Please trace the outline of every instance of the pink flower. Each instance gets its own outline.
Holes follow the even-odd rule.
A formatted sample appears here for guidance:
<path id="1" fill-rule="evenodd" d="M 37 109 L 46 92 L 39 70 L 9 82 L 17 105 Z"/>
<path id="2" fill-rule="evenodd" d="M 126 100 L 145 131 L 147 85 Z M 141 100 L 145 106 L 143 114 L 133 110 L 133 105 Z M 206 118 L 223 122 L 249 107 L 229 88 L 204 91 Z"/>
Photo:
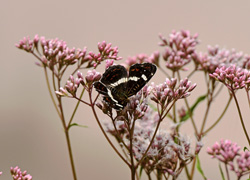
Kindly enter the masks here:
<path id="1" fill-rule="evenodd" d="M 250 174 L 250 152 L 248 151 L 244 152 L 240 152 L 240 146 L 239 146 L 235 143 L 233 143 L 229 140 L 221 140 L 220 143 L 216 142 L 213 146 L 208 148 L 207 151 L 208 154 L 212 155 L 212 158 L 215 158 L 224 163 L 225 163 L 226 166 L 229 166 L 229 169 L 234 172 L 235 172 L 239 180 L 242 176 L 249 174 Z"/>
<path id="2" fill-rule="evenodd" d="M 161 35 L 159 35 L 160 38 L 162 42 L 159 43 L 160 46 L 166 46 L 166 47 L 163 53 L 163 58 L 166 62 L 166 67 L 172 70 L 172 71 L 185 70 L 187 69 L 183 67 L 188 64 L 192 59 L 192 58 L 195 54 L 195 49 L 198 42 L 197 37 L 198 39 L 198 34 L 196 34 L 192 36 L 189 31 L 181 30 L 183 31 L 173 31 L 169 36 L 169 40 L 168 40 Z"/>
<path id="3" fill-rule="evenodd" d="M 221 82 L 226 85 L 229 90 L 231 91 L 244 88 L 247 84 L 248 86 L 250 82 L 250 73 L 248 70 L 239 68 L 234 64 L 233 64 L 228 67 L 225 66 L 217 67 L 214 73 L 210 74 L 210 78 L 211 77 Z"/>
<path id="4" fill-rule="evenodd" d="M 15 168 L 11 167 L 10 170 L 12 176 L 14 180 L 32 180 L 32 176 L 29 174 L 27 174 L 27 171 L 23 171 L 22 173 L 21 169 L 17 166 Z"/>

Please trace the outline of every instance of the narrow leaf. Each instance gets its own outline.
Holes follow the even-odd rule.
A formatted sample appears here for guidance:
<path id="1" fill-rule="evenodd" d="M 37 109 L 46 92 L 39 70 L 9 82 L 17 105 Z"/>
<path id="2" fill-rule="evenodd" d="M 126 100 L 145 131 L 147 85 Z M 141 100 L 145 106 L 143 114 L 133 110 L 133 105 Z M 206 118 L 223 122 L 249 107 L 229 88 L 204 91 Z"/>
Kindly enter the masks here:
<path id="1" fill-rule="evenodd" d="M 87 128 L 89 126 L 81 125 L 80 125 L 76 123 L 73 123 L 69 125 L 68 129 L 74 126 L 82 127 Z"/>
<path id="2" fill-rule="evenodd" d="M 186 111 L 186 115 L 183 117 L 182 118 L 180 121 L 181 122 L 186 121 L 188 118 L 189 120 L 189 118 L 193 113 L 193 112 L 198 105 L 200 103 L 206 99 L 207 95 L 203 95 L 203 96 L 198 97 L 196 101 L 190 108 L 190 114 L 188 110 Z"/>
<path id="3" fill-rule="evenodd" d="M 221 167 L 221 164 L 219 162 L 219 167 L 222 179 L 223 180 L 225 180 L 225 177 L 223 171 Z"/>
<path id="4" fill-rule="evenodd" d="M 140 179 L 143 171 L 143 166 L 141 166 L 139 173 L 139 177 Z"/>
<path id="5" fill-rule="evenodd" d="M 200 161 L 198 155 L 196 155 L 197 163 L 197 165 L 196 166 L 198 170 L 204 179 L 207 180 L 206 176 L 205 176 L 203 171 L 201 167 Z"/>
<path id="6" fill-rule="evenodd" d="M 245 146 L 243 150 L 245 151 L 243 152 L 248 151 L 250 150 L 246 147 Z"/>

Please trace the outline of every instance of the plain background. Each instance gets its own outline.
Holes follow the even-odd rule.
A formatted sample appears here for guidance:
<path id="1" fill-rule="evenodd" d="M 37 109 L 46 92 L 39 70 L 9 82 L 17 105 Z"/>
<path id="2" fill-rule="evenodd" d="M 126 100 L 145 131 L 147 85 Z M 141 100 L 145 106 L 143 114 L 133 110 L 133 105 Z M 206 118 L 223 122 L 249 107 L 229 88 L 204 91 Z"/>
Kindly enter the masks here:
<path id="1" fill-rule="evenodd" d="M 250 1 L 246 0 L 240 1 L 217 0 L 205 1 L 194 0 L 188 1 L 181 1 L 159 0 L 155 1 L 135 0 L 120 1 L 116 0 L 99 1 L 95 0 L 82 0 L 62 1 L 44 0 L 40 1 L 28 0 L 18 1 L 0 1 L 0 41 L 1 62 L 0 71 L 1 82 L 0 99 L 0 171 L 4 171 L 0 179 L 11 179 L 9 172 L 9 167 L 18 165 L 23 170 L 27 170 L 32 175 L 34 180 L 70 180 L 72 177 L 63 129 L 49 97 L 42 69 L 34 65 L 36 59 L 29 54 L 16 48 L 14 44 L 27 35 L 33 38 L 36 33 L 47 38 L 58 38 L 66 41 L 69 47 L 87 47 L 97 53 L 97 43 L 104 40 L 119 47 L 120 55 L 123 59 L 141 53 L 149 54 L 156 50 L 163 50 L 157 45 L 159 41 L 158 34 L 162 33 L 166 38 L 173 29 L 179 30 L 188 29 L 193 34 L 197 32 L 201 41 L 198 51 L 206 51 L 207 45 L 218 45 L 229 49 L 234 48 L 245 53 L 250 53 L 250 26 L 249 22 L 250 14 Z M 70 133 L 78 177 L 81 180 L 114 179 L 126 180 L 131 178 L 129 170 L 112 150 L 101 133 L 92 115 L 86 106 L 81 105 L 75 121 L 85 125 L 89 128 L 72 128 Z M 205 145 L 201 153 L 201 160 L 206 176 L 212 179 L 221 179 L 219 174 L 218 161 L 210 159 L 206 152 L 206 148 L 222 138 L 230 139 L 243 147 L 247 145 L 234 103 L 232 103 L 226 115 L 222 121 L 203 141 Z M 223 107 L 228 97 L 226 92 L 224 97 L 222 96 L 216 101 L 208 124 L 213 122 Z M 238 93 L 247 128 L 250 134 L 249 109 L 244 93 Z M 69 101 L 65 107 L 70 112 L 76 101 Z M 192 138 L 193 132 L 189 130 L 191 126 L 187 124 L 187 128 L 182 130 Z M 157 71 L 158 78 L 151 81 L 163 82 L 164 77 Z M 203 83 L 201 77 L 194 80 L 198 85 Z M 194 93 L 200 93 L 204 91 L 200 85 Z M 203 178 L 196 172 L 196 180 Z M 105 69 L 99 69 L 101 73 Z M 179 178 L 184 180 L 185 176 Z"/>

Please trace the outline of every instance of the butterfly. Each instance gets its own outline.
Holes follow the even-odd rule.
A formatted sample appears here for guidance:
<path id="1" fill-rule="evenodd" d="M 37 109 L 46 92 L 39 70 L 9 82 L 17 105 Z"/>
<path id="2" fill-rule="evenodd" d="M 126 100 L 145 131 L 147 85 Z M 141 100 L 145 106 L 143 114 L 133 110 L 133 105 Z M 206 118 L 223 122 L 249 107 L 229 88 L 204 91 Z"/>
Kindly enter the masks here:
<path id="1" fill-rule="evenodd" d="M 108 105 L 117 110 L 121 110 L 126 106 L 129 101 L 129 99 L 128 98 L 134 95 L 144 87 L 148 81 L 152 78 L 155 73 L 157 69 L 157 68 L 154 64 L 150 63 L 144 63 L 140 64 L 135 64 L 131 66 L 128 73 L 125 67 L 121 65 L 114 65 L 109 67 L 102 76 L 100 80 L 94 83 L 94 88 L 95 86 L 96 91 L 103 95 L 103 99 Z"/>

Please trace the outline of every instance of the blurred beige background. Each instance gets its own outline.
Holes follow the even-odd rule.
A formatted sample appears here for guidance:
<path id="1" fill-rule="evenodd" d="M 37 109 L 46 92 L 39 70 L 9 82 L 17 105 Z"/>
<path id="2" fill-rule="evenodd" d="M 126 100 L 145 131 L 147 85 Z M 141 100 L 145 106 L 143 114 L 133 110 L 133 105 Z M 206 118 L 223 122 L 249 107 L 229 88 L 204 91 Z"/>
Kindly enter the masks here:
<path id="1" fill-rule="evenodd" d="M 65 138 L 62 127 L 48 94 L 43 71 L 34 64 L 36 60 L 33 56 L 17 49 L 14 44 L 27 35 L 33 38 L 35 34 L 43 35 L 47 38 L 58 38 L 66 41 L 69 47 L 82 47 L 87 46 L 89 50 L 97 51 L 96 43 L 105 40 L 119 47 L 120 55 L 125 59 L 130 56 L 142 53 L 150 54 L 155 50 L 163 50 L 156 45 L 159 41 L 158 32 L 167 37 L 172 30 L 188 29 L 193 34 L 198 32 L 201 42 L 197 49 L 205 52 L 207 45 L 219 45 L 230 49 L 235 48 L 246 53 L 250 54 L 250 26 L 249 22 L 250 14 L 250 1 L 246 0 L 241 1 L 223 0 L 201 1 L 197 0 L 183 1 L 157 0 L 159 1 L 131 0 L 124 1 L 112 0 L 99 1 L 93 0 L 72 1 L 48 0 L 37 1 L 31 0 L 15 1 L 1 1 L 0 10 L 0 40 L 1 63 L 0 70 L 1 83 L 0 104 L 0 171 L 4 172 L 0 179 L 11 179 L 9 172 L 9 167 L 18 165 L 22 170 L 27 170 L 32 175 L 34 180 L 68 180 L 72 178 Z M 81 106 L 76 118 L 78 123 L 86 125 L 90 128 L 73 128 L 70 133 L 78 176 L 79 180 L 113 179 L 126 180 L 130 178 L 129 170 L 112 150 L 102 135 L 92 115 L 86 106 Z M 211 179 L 220 179 L 217 160 L 211 160 L 205 152 L 206 148 L 222 138 L 238 142 L 242 146 L 247 145 L 234 103 L 232 103 L 228 112 L 221 123 L 203 141 L 205 145 L 201 153 L 202 165 L 206 175 Z M 250 133 L 249 110 L 244 93 L 238 93 L 240 100 L 249 134 Z M 217 100 L 212 110 L 215 118 L 219 114 L 228 96 Z M 188 125 L 182 131 L 192 137 L 193 133 L 187 129 L 192 126 Z M 70 111 L 75 102 L 70 100 L 66 107 Z M 152 81 L 161 82 L 165 79 L 159 71 L 157 76 L 163 78 Z M 203 92 L 202 86 L 197 88 L 197 93 Z M 203 179 L 196 171 L 196 179 Z M 213 116 L 209 116 L 209 120 L 214 121 Z M 199 85 L 199 79 L 193 80 Z M 185 176 L 179 178 L 184 180 Z"/>

